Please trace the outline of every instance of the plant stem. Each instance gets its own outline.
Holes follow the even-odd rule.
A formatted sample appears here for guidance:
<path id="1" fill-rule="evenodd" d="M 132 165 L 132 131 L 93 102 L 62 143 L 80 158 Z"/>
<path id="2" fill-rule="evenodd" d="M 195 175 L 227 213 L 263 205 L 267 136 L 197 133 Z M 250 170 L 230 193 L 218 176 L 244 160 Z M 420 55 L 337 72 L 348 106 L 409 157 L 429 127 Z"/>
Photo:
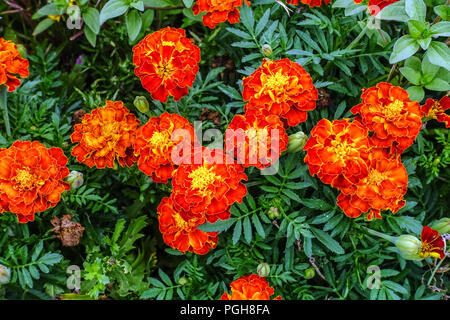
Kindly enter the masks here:
<path id="1" fill-rule="evenodd" d="M 3 109 L 3 117 L 5 125 L 7 137 L 11 137 L 11 130 L 10 126 L 8 110 L 7 105 L 7 87 L 3 85 L 4 86 L 0 86 L 0 109 Z"/>
<path id="2" fill-rule="evenodd" d="M 445 259 L 446 256 L 444 256 L 444 258 L 440 260 L 438 264 L 437 264 L 430 277 L 427 283 L 427 286 L 429 286 L 431 282 L 434 277 L 435 274 L 439 268 L 442 263 Z"/>
<path id="3" fill-rule="evenodd" d="M 372 234 L 372 235 L 380 237 L 395 244 L 396 237 L 390 236 L 380 232 L 370 229 L 366 227 L 362 227 L 368 231 L 368 233 Z"/>

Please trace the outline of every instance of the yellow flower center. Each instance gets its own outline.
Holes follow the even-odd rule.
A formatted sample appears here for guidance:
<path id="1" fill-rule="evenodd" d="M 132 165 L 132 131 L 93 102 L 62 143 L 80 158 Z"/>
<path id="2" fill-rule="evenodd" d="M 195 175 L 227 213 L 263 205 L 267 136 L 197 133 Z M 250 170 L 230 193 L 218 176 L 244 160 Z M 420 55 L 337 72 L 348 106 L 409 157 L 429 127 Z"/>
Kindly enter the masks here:
<path id="1" fill-rule="evenodd" d="M 171 41 L 164 41 L 163 39 L 162 44 L 164 46 L 175 46 L 175 43 Z"/>
<path id="2" fill-rule="evenodd" d="M 383 112 L 386 117 L 388 120 L 392 120 L 398 117 L 403 109 L 403 102 L 399 100 L 396 100 L 387 105 L 383 108 Z"/>
<path id="3" fill-rule="evenodd" d="M 109 123 L 103 126 L 101 130 L 102 132 L 102 136 L 109 137 L 111 137 L 117 134 L 119 127 L 119 123 L 115 122 L 113 123 Z"/>
<path id="4" fill-rule="evenodd" d="M 368 177 L 367 175 L 367 184 L 374 185 L 379 185 L 385 180 L 385 176 L 380 172 L 376 170 L 371 170 L 369 173 Z"/>
<path id="5" fill-rule="evenodd" d="M 37 181 L 35 175 L 24 169 L 20 169 L 16 170 L 16 176 L 12 179 L 17 183 L 17 187 L 21 190 L 27 189 L 31 189 L 37 184 L 42 185 L 45 183 L 42 181 Z"/>
<path id="6" fill-rule="evenodd" d="M 172 75 L 173 71 L 172 67 L 170 63 L 171 62 L 162 62 L 158 67 L 156 72 L 159 77 L 163 79 L 169 78 Z"/>
<path id="7" fill-rule="evenodd" d="M 332 146 L 332 149 L 336 155 L 339 161 L 345 161 L 346 159 L 353 149 L 351 145 L 346 141 L 345 141 L 336 140 L 331 142 Z"/>
<path id="8" fill-rule="evenodd" d="M 438 101 L 436 101 L 433 106 L 430 110 L 427 116 L 433 119 L 437 119 L 437 114 L 442 113 L 441 107 Z"/>
<path id="9" fill-rule="evenodd" d="M 440 249 L 439 247 L 432 247 L 432 243 L 424 242 L 422 242 L 422 246 L 420 251 L 419 256 L 423 258 L 429 257 L 440 258 L 440 254 L 436 252 L 432 252 L 433 250 Z"/>
<path id="10" fill-rule="evenodd" d="M 166 155 L 167 151 L 174 145 L 174 142 L 172 141 L 170 133 L 167 131 L 159 132 L 157 131 L 152 134 L 152 136 L 149 141 L 152 147 L 153 154 L 154 153 L 162 156 Z"/>
<path id="11" fill-rule="evenodd" d="M 182 230 L 186 230 L 189 226 L 188 222 L 187 222 L 182 218 L 180 214 L 176 213 L 175 212 L 173 216 L 177 227 L 178 228 Z"/>
<path id="12" fill-rule="evenodd" d="M 258 98 L 264 93 L 268 94 L 272 100 L 275 100 L 277 96 L 286 91 L 285 88 L 290 82 L 290 76 L 282 73 L 282 70 L 280 70 L 275 74 L 267 75 L 265 74 L 261 75 L 261 81 L 263 85 L 261 89 L 254 97 Z"/>
<path id="13" fill-rule="evenodd" d="M 192 189 L 198 189 L 201 193 L 205 194 L 208 187 L 221 178 L 218 176 L 213 172 L 212 173 L 213 167 L 209 168 L 209 169 L 204 166 L 202 166 L 197 169 L 191 172 L 188 176 L 191 180 L 192 178 L 191 185 Z"/>

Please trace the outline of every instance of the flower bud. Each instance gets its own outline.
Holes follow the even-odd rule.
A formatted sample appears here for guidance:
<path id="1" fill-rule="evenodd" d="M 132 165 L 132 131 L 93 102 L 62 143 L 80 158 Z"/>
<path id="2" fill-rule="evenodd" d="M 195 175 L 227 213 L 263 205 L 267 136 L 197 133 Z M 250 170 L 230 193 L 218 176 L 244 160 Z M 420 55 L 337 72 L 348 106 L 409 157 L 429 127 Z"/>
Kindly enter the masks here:
<path id="1" fill-rule="evenodd" d="M 315 275 L 315 269 L 313 268 L 309 268 L 305 270 L 305 273 L 304 278 L 307 279 L 312 279 Z"/>
<path id="2" fill-rule="evenodd" d="M 82 186 L 84 182 L 84 178 L 82 173 L 74 170 L 73 172 L 72 170 L 67 178 L 67 181 L 71 186 L 72 189 L 76 189 Z"/>
<path id="3" fill-rule="evenodd" d="M 276 219 L 279 215 L 279 209 L 276 207 L 270 207 L 268 213 L 268 217 L 271 219 Z"/>
<path id="4" fill-rule="evenodd" d="M 0 284 L 5 284 L 9 283 L 11 276 L 11 274 L 10 269 L 2 265 L 0 265 Z"/>
<path id="5" fill-rule="evenodd" d="M 410 260 L 421 260 L 419 254 L 421 247 L 422 243 L 421 242 L 417 237 L 410 235 L 400 235 L 402 236 L 398 237 L 395 243 L 396 246 L 399 250 L 401 254 L 405 259 Z"/>
<path id="6" fill-rule="evenodd" d="M 266 57 L 270 56 L 273 52 L 273 51 L 270 45 L 266 44 L 265 43 L 262 47 L 262 51 L 263 53 Z"/>
<path id="7" fill-rule="evenodd" d="M 436 220 L 432 222 L 429 226 L 434 230 L 438 231 L 439 233 L 439 235 L 444 235 L 442 234 L 450 233 L 450 218 L 441 218 L 443 219 Z"/>
<path id="8" fill-rule="evenodd" d="M 137 96 L 134 101 L 134 106 L 142 113 L 147 113 L 149 109 L 149 103 L 147 99 L 145 97 L 141 96 Z"/>
<path id="9" fill-rule="evenodd" d="M 292 153 L 301 151 L 306 143 L 308 138 L 306 134 L 301 131 L 298 132 L 289 136 L 289 140 L 287 148 L 287 152 L 288 152 Z"/>
<path id="10" fill-rule="evenodd" d="M 188 279 L 185 277 L 181 277 L 178 281 L 179 284 L 183 286 L 187 284 L 188 283 Z"/>
<path id="11" fill-rule="evenodd" d="M 270 273 L 270 266 L 266 263 L 262 263 L 257 266 L 257 274 L 261 277 L 267 277 Z"/>

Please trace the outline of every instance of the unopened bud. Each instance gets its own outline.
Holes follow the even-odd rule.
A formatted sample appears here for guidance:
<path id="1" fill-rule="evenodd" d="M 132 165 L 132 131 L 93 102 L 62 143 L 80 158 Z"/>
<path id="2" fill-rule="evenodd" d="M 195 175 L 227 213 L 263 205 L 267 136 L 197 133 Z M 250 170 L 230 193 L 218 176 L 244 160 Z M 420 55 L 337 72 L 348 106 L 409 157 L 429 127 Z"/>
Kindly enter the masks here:
<path id="1" fill-rule="evenodd" d="M 262 263 L 258 265 L 257 270 L 257 274 L 261 277 L 267 277 L 270 273 L 270 266 L 266 263 Z"/>
<path id="2" fill-rule="evenodd" d="M 268 217 L 271 219 L 276 219 L 279 215 L 279 209 L 276 207 L 270 207 L 268 213 Z"/>
<path id="3" fill-rule="evenodd" d="M 185 277 L 181 277 L 178 282 L 179 284 L 183 286 L 187 284 L 188 283 L 188 279 Z"/>
<path id="4" fill-rule="evenodd" d="M 308 138 L 306 134 L 301 131 L 298 132 L 289 136 L 289 140 L 287 148 L 287 152 L 294 153 L 294 152 L 298 152 L 302 150 L 306 143 Z"/>
<path id="5" fill-rule="evenodd" d="M 450 233 L 450 218 L 441 218 L 443 219 L 436 220 L 432 222 L 429 226 L 433 229 L 439 232 L 439 235 Z"/>
<path id="6" fill-rule="evenodd" d="M 273 51 L 270 45 L 266 44 L 265 43 L 262 47 L 262 51 L 264 55 L 268 57 L 268 56 L 272 55 Z"/>
<path id="7" fill-rule="evenodd" d="M 149 103 L 147 99 L 145 97 L 141 96 L 137 96 L 134 101 L 134 106 L 142 113 L 147 113 L 149 109 Z"/>
<path id="8" fill-rule="evenodd" d="M 314 278 L 315 274 L 315 269 L 313 268 L 309 268 L 305 270 L 305 273 L 304 278 L 306 279 L 310 279 Z"/>
<path id="9" fill-rule="evenodd" d="M 421 241 L 416 237 L 411 235 L 400 235 L 402 236 L 398 237 L 395 243 L 396 246 L 399 250 L 402 256 L 407 260 L 420 260 L 422 259 L 419 255 L 420 250 L 422 245 Z"/>
<path id="10" fill-rule="evenodd" d="M 0 284 L 5 284 L 9 283 L 11 276 L 11 274 L 10 269 L 2 265 L 0 265 Z"/>
<path id="11" fill-rule="evenodd" d="M 82 186 L 84 182 L 84 178 L 82 173 L 77 171 L 71 171 L 68 177 L 67 176 L 67 181 L 71 186 L 72 189 L 76 189 Z"/>

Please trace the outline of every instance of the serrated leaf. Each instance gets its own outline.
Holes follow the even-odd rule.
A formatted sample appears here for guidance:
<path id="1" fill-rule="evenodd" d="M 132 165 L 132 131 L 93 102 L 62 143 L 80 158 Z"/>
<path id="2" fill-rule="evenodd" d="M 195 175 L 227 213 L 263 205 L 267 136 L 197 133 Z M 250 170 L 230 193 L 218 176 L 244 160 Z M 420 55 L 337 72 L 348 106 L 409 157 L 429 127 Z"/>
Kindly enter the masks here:
<path id="1" fill-rule="evenodd" d="M 341 245 L 329 235 L 325 232 L 319 229 L 315 228 L 312 227 L 311 230 L 313 233 L 321 243 L 325 245 L 326 248 L 338 254 L 344 254 L 345 252 Z"/>

